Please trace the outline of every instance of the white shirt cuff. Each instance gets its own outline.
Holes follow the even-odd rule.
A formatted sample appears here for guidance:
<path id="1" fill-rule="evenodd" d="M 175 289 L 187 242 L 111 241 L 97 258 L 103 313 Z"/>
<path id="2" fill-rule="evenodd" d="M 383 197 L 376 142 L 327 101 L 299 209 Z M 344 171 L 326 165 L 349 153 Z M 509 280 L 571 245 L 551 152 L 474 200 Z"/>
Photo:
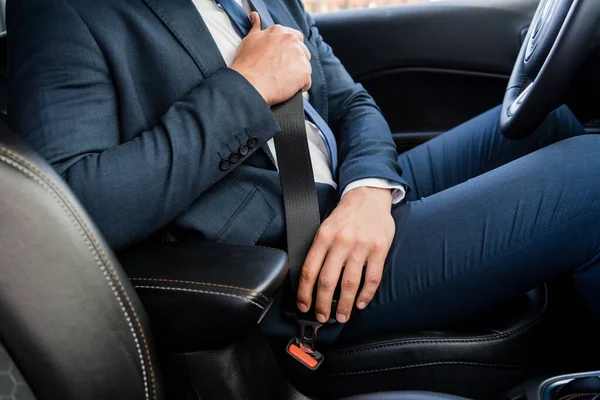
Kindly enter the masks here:
<path id="1" fill-rule="evenodd" d="M 399 203 L 405 198 L 406 192 L 404 185 L 390 181 L 391 180 L 376 178 L 369 178 L 365 179 L 354 181 L 347 185 L 342 194 L 342 198 L 350 191 L 357 188 L 362 187 L 369 187 L 385 189 L 389 189 L 393 190 L 392 195 L 392 204 L 394 205 Z"/>

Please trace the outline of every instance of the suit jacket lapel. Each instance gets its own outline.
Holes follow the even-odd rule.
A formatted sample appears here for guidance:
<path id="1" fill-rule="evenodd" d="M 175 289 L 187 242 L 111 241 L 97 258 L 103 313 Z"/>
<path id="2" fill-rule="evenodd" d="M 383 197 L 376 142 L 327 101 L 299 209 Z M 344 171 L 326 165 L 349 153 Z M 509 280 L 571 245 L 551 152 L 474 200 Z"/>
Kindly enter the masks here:
<path id="1" fill-rule="evenodd" d="M 144 0 L 147 4 L 162 21 L 167 28 L 177 39 L 192 58 L 206 79 L 220 68 L 226 65 L 216 44 L 208 28 L 191 0 Z M 269 159 L 271 168 L 275 168 L 274 158 L 266 144 L 263 147 L 264 154 Z"/>
<path id="2" fill-rule="evenodd" d="M 191 0 L 144 0 L 148 5 L 177 39 L 186 50 L 195 62 L 205 78 L 206 78 L 225 65 L 225 63 L 217 46 L 201 16 Z"/>

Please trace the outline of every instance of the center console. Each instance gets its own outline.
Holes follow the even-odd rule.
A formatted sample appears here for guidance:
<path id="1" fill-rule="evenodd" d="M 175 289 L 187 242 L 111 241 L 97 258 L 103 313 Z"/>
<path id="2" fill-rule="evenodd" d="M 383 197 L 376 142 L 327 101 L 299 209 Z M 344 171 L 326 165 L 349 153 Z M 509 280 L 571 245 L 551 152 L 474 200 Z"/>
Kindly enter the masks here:
<path id="1" fill-rule="evenodd" d="M 290 388 L 271 351 L 270 346 L 258 326 L 262 318 L 268 311 L 280 286 L 284 283 L 288 272 L 287 254 L 279 250 L 255 246 L 247 246 L 208 242 L 191 235 L 181 241 L 168 243 L 146 243 L 119 254 L 119 259 L 137 292 L 148 315 L 154 338 L 158 348 L 168 398 L 216 400 L 231 400 L 248 399 L 277 400 L 289 397 Z"/>
<path id="2" fill-rule="evenodd" d="M 600 371 L 591 371 L 557 376 L 548 378 L 536 379 L 525 384 L 510 392 L 506 397 L 507 400 L 600 400 Z"/>

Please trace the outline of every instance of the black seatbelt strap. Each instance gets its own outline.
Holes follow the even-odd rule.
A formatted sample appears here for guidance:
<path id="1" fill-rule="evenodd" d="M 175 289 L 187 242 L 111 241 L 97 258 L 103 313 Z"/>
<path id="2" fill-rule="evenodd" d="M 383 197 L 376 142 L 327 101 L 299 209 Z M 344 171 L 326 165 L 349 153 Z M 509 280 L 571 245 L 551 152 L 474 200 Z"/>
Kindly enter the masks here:
<path id="1" fill-rule="evenodd" d="M 297 292 L 301 272 L 304 262 L 320 224 L 320 214 L 316 188 L 307 139 L 302 95 L 300 92 L 285 102 L 273 107 L 272 110 L 281 130 L 274 138 L 278 167 L 280 175 L 286 222 L 287 246 L 290 268 L 290 278 L 293 289 Z"/>
<path id="2" fill-rule="evenodd" d="M 290 272 L 290 280 L 295 296 L 298 289 L 303 264 L 313 242 L 316 233 L 320 225 L 320 214 L 316 188 L 308 144 L 305 121 L 305 117 L 302 93 L 299 92 L 289 100 L 273 107 L 272 110 L 281 130 L 274 138 L 283 197 L 286 224 L 287 244 Z M 315 370 L 322 364 L 323 356 L 315 350 L 315 344 L 317 332 L 322 325 L 315 320 L 307 320 L 297 316 L 297 321 L 300 327 L 300 337 L 291 339 L 286 349 L 290 355 L 309 369 Z"/>

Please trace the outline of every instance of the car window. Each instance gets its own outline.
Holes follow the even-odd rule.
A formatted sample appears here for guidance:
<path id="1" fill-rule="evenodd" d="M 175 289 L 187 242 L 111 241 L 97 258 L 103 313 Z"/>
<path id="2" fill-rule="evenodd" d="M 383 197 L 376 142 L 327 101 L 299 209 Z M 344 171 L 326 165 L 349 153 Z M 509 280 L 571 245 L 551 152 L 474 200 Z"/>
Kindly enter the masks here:
<path id="1" fill-rule="evenodd" d="M 383 6 L 433 2 L 437 0 L 302 0 L 308 12 L 313 13 L 332 12 L 350 9 L 373 8 Z"/>

